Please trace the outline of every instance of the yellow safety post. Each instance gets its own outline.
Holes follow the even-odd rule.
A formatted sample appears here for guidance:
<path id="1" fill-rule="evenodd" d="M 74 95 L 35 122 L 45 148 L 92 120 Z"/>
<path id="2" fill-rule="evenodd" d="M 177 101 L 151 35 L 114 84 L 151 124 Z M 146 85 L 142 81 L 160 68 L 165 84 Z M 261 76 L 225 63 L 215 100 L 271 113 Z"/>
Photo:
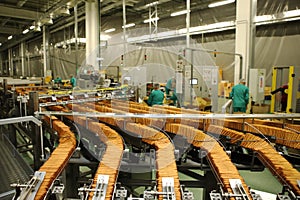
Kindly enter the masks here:
<path id="1" fill-rule="evenodd" d="M 287 103 L 286 113 L 291 113 L 292 104 L 293 90 L 293 82 L 295 74 L 294 73 L 294 66 L 290 66 L 289 69 L 289 74 L 287 94 L 288 94 Z"/>
<path id="2" fill-rule="evenodd" d="M 277 82 L 276 84 L 277 75 L 277 71 L 276 67 L 273 67 L 272 72 L 272 82 L 271 91 L 272 91 L 276 90 L 276 86 Z M 271 95 L 271 99 L 270 112 L 273 113 L 274 113 L 275 109 L 275 95 Z"/>

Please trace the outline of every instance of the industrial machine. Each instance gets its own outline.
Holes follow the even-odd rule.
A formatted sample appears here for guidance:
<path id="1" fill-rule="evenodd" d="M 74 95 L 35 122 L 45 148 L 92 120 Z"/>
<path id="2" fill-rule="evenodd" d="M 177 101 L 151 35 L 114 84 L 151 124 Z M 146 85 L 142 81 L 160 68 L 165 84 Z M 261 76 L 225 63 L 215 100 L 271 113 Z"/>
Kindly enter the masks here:
<path id="1" fill-rule="evenodd" d="M 85 66 L 81 66 L 78 71 L 78 86 L 83 89 L 91 89 L 96 88 L 96 87 L 99 82 L 100 76 L 97 72 L 92 65 L 83 65 Z"/>
<path id="2" fill-rule="evenodd" d="M 203 197 L 207 199 L 262 199 L 259 195 L 249 190 L 243 179 L 238 173 L 237 169 L 261 171 L 268 167 L 283 184 L 282 193 L 278 194 L 278 199 L 299 199 L 299 192 L 297 188 L 298 172 L 292 167 L 300 164 L 299 160 L 297 144 L 287 137 L 283 141 L 280 137 L 283 132 L 291 138 L 298 138 L 297 125 L 283 123 L 263 124 L 271 121 L 253 119 L 254 117 L 273 119 L 300 118 L 300 115 L 242 115 L 228 116 L 220 114 L 213 115 L 194 110 L 172 107 L 153 107 L 151 113 L 148 107 L 127 99 L 134 98 L 135 93 L 131 90 L 119 88 L 103 90 L 55 91 L 45 94 L 38 91 L 24 92 L 3 84 L 1 92 L 1 118 L 8 116 L 16 118 L 10 121 L 6 119 L 0 120 L 0 125 L 9 125 L 10 130 L 0 133 L 9 139 L 15 148 L 17 154 L 24 150 L 33 157 L 33 176 L 25 182 L 18 182 L 10 183 L 15 190 L 13 199 L 63 199 L 67 198 L 78 199 L 96 199 L 131 200 L 176 199 L 189 200 L 196 199 L 190 188 L 204 188 Z M 178 172 L 191 176 L 194 180 L 179 179 Z M 286 163 L 285 168 L 280 168 L 277 173 L 273 168 L 288 161 L 293 165 Z M 291 177 L 282 175 L 292 171 L 295 175 Z M 266 153 L 271 152 L 275 159 L 270 159 Z M 194 173 L 194 169 L 202 170 L 203 174 Z M 267 142 L 275 142 L 276 150 Z M 294 149 L 293 154 L 289 153 L 288 148 Z M 284 128 L 289 127 L 289 132 Z M 278 130 L 272 129 L 276 126 Z"/>
<path id="3" fill-rule="evenodd" d="M 252 98 L 252 102 L 253 101 L 257 104 L 261 105 L 264 102 L 265 98 L 264 90 L 265 86 L 265 80 L 266 70 L 264 69 L 250 69 L 249 72 L 249 92 Z"/>

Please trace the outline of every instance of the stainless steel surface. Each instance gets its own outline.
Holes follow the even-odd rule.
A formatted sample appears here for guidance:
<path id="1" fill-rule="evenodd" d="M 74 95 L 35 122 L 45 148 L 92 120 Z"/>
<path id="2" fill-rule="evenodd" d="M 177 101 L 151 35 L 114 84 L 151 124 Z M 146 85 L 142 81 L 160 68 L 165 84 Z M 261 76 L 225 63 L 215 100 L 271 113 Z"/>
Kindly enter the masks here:
<path id="1" fill-rule="evenodd" d="M 4 119 L 0 119 L 0 125 L 4 125 L 16 123 L 23 122 L 28 122 L 30 121 L 34 123 L 39 126 L 43 125 L 41 124 L 43 123 L 36 118 L 32 116 L 27 116 L 25 117 L 20 117 L 10 118 Z"/>
<path id="2" fill-rule="evenodd" d="M 138 118 L 164 119 L 178 119 L 182 118 L 197 119 L 250 119 L 254 118 L 259 119 L 287 119 L 285 118 L 291 119 L 300 118 L 300 113 L 286 114 L 144 114 L 128 113 L 124 114 L 114 113 L 89 112 L 81 113 L 83 112 L 69 112 L 67 113 L 65 112 L 45 111 L 43 112 L 37 112 L 34 114 L 39 115 L 57 115 L 74 116 L 95 117 L 99 117 L 122 118 L 129 118 L 133 117 Z"/>
<path id="3" fill-rule="evenodd" d="M 229 107 L 230 110 L 229 113 L 232 114 L 232 100 L 231 99 L 227 101 L 222 107 L 222 113 L 225 114 L 226 113 L 226 109 Z"/>

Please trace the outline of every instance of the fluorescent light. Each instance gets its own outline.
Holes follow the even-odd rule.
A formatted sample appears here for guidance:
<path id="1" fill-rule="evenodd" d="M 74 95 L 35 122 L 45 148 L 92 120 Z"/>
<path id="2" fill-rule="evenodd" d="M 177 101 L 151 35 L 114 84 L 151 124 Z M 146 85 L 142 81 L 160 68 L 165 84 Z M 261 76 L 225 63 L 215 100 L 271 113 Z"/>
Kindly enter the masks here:
<path id="1" fill-rule="evenodd" d="M 0 43 L 0 46 L 2 46 L 2 43 Z"/>
<path id="2" fill-rule="evenodd" d="M 13 37 L 11 34 L 8 38 L 8 40 L 11 40 Z"/>
<path id="3" fill-rule="evenodd" d="M 32 25 L 30 26 L 30 30 L 32 30 L 36 27 L 33 25 Z"/>
<path id="4" fill-rule="evenodd" d="M 154 1 L 154 2 L 146 4 L 145 7 L 150 7 L 158 4 L 158 1 Z"/>
<path id="5" fill-rule="evenodd" d="M 298 10 L 292 10 L 283 12 L 284 19 L 285 18 L 300 16 L 300 9 L 296 9 Z"/>
<path id="6" fill-rule="evenodd" d="M 131 24 L 127 24 L 126 23 L 125 28 L 127 28 L 135 26 L 135 23 L 129 23 Z M 121 27 L 124 28 L 124 26 Z"/>
<path id="7" fill-rule="evenodd" d="M 144 20 L 144 23 L 150 23 L 148 22 L 158 21 L 159 19 L 159 17 L 157 17 L 153 18 Z"/>
<path id="8" fill-rule="evenodd" d="M 169 15 L 172 16 L 172 17 L 181 15 L 189 13 L 186 11 L 188 10 L 181 10 L 183 11 L 174 12 Z"/>
<path id="9" fill-rule="evenodd" d="M 106 41 L 111 38 L 111 36 L 104 34 L 102 35 L 100 35 L 100 39 L 103 41 Z"/>
<path id="10" fill-rule="evenodd" d="M 236 1 L 234 0 L 223 0 L 225 1 L 220 1 L 213 3 L 209 4 L 208 7 L 211 8 L 221 6 L 228 4 L 233 3 Z"/>
<path id="11" fill-rule="evenodd" d="M 113 28 L 110 28 L 112 29 L 108 29 L 103 32 L 107 33 L 113 32 L 117 29 Z"/>
<path id="12" fill-rule="evenodd" d="M 25 29 L 22 33 L 25 34 L 29 32 L 29 29 Z"/>

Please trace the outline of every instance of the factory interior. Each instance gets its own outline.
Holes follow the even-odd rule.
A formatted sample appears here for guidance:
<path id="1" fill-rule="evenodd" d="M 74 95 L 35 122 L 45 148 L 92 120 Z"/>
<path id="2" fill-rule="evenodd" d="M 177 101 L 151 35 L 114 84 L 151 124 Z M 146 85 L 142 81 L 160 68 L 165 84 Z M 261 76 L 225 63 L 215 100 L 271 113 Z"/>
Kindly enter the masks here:
<path id="1" fill-rule="evenodd" d="M 90 0 L 0 0 L 0 200 L 7 200 L 234 200 L 300 200 L 300 26 L 300 0 Z M 242 110 L 236 107 L 238 88 L 245 88 Z"/>

